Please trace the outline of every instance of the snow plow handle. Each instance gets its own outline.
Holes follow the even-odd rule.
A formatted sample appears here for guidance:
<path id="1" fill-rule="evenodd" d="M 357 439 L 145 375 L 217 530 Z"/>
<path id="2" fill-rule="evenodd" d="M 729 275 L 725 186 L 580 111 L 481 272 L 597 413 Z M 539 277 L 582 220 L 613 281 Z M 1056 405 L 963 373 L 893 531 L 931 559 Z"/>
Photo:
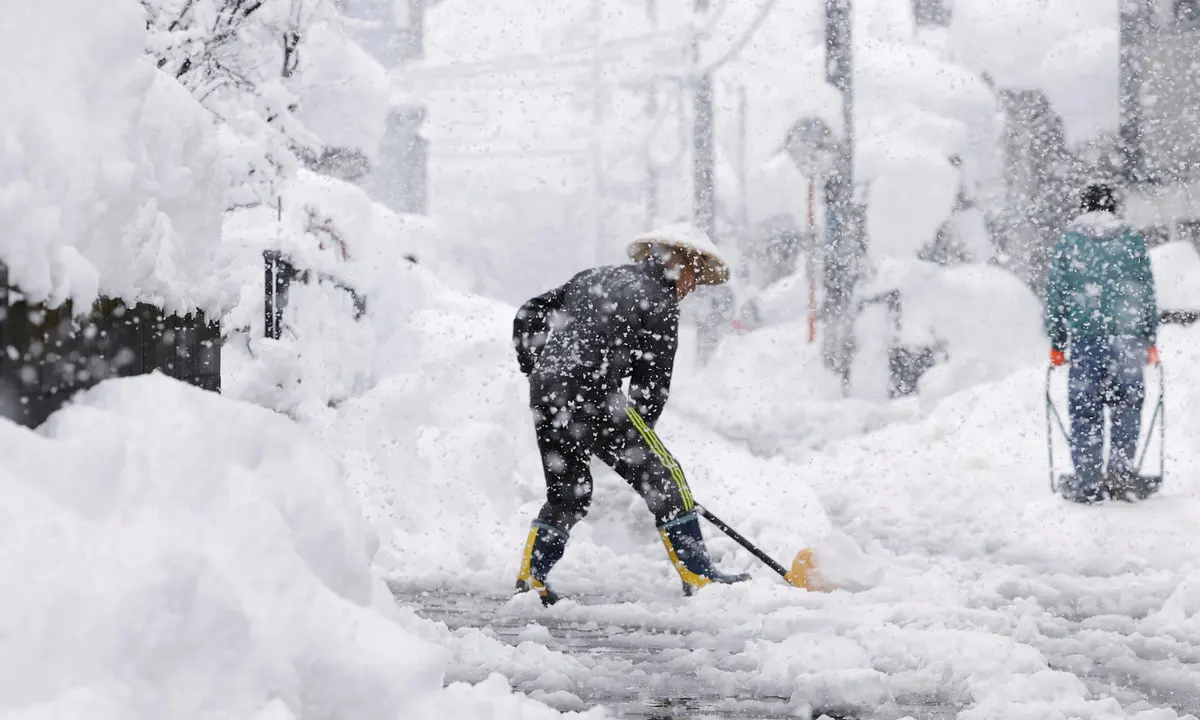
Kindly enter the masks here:
<path id="1" fill-rule="evenodd" d="M 1150 438 L 1157 424 L 1160 442 L 1160 476 L 1165 482 L 1165 375 L 1161 359 L 1156 365 L 1159 377 L 1159 397 L 1147 433 L 1147 440 L 1136 462 L 1136 471 L 1140 473 L 1149 447 Z"/>
<path id="2" fill-rule="evenodd" d="M 728 536 L 764 563 L 781 576 L 787 578 L 788 571 L 734 530 L 702 506 L 696 506 L 697 513 L 709 521 Z"/>
<path id="3" fill-rule="evenodd" d="M 1055 423 L 1070 445 L 1070 434 L 1063 422 L 1061 417 L 1054 405 L 1050 387 L 1051 379 L 1056 365 L 1050 364 L 1047 368 L 1044 386 L 1044 398 L 1046 413 L 1046 424 L 1050 486 L 1052 493 L 1058 491 L 1056 479 L 1053 445 L 1053 427 Z"/>

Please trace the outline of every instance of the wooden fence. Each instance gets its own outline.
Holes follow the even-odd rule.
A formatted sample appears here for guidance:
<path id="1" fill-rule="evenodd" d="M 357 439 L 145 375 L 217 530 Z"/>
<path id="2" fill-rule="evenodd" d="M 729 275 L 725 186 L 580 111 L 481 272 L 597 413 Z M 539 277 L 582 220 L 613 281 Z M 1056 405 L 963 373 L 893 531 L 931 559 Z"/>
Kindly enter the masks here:
<path id="1" fill-rule="evenodd" d="M 6 267 L 0 266 L 0 416 L 34 428 L 77 393 L 109 378 L 132 376 L 156 371 L 204 389 L 221 392 L 221 337 L 218 323 L 198 314 L 185 316 L 165 315 L 159 308 L 143 303 L 131 307 L 119 300 L 106 298 L 95 303 L 89 310 L 77 314 L 72 302 L 53 308 L 26 302 L 18 288 L 10 285 Z"/>

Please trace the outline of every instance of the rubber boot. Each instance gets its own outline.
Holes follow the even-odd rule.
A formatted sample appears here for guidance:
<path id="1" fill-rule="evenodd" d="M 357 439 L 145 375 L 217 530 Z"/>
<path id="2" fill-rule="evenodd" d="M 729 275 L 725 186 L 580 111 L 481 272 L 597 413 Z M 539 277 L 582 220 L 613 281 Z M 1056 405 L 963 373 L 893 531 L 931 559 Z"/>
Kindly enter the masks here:
<path id="1" fill-rule="evenodd" d="M 1059 492 L 1065 499 L 1082 504 L 1098 504 L 1107 499 L 1106 488 L 1097 482 L 1088 482 L 1083 480 L 1077 475 L 1063 475 L 1059 481 Z"/>
<path id="2" fill-rule="evenodd" d="M 745 581 L 751 577 L 747 574 L 727 574 L 719 572 L 713 564 L 702 535 L 698 517 L 694 512 L 668 522 L 658 528 L 669 557 L 680 576 L 685 596 L 691 596 L 700 588 L 712 583 L 729 584 Z"/>
<path id="3" fill-rule="evenodd" d="M 1161 476 L 1145 476 L 1124 468 L 1119 468 L 1105 475 L 1105 492 L 1112 498 L 1126 501 L 1143 500 L 1154 494 L 1159 489 L 1162 480 Z"/>
<path id="4" fill-rule="evenodd" d="M 558 602 L 560 596 L 551 589 L 546 582 L 546 578 L 552 567 L 564 556 L 567 534 L 554 527 L 535 521 L 531 526 L 529 535 L 522 556 L 522 561 L 516 582 L 515 592 L 519 594 L 533 590 L 537 592 L 543 605 L 548 607 Z"/>

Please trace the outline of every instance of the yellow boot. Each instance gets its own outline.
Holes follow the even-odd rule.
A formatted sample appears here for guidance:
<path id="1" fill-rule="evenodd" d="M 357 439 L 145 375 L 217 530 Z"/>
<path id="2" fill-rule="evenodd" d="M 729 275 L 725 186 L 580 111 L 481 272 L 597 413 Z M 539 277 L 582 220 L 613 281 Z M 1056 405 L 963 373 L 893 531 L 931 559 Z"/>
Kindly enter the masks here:
<path id="1" fill-rule="evenodd" d="M 698 518 L 695 512 L 672 520 L 658 528 L 669 557 L 682 580 L 684 594 L 691 597 L 698 589 L 712 583 L 729 584 L 750 580 L 749 574 L 726 574 L 719 571 L 714 567 L 702 536 Z"/>
<path id="2" fill-rule="evenodd" d="M 515 586 L 515 592 L 519 594 L 532 590 L 537 592 L 543 605 L 548 607 L 556 603 L 561 597 L 547 585 L 545 578 L 564 553 L 567 535 L 561 531 L 548 525 L 535 521 L 531 526 L 522 555 L 522 560 Z"/>

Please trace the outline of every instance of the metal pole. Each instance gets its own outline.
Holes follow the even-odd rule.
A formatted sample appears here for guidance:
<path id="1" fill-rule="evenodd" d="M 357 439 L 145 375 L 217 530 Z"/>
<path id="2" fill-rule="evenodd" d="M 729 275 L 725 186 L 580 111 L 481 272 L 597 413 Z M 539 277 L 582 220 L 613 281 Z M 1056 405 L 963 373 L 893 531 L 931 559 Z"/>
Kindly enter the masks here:
<path id="1" fill-rule="evenodd" d="M 264 336 L 269 339 L 279 339 L 281 335 L 281 317 L 282 311 L 279 294 L 280 286 L 280 250 L 265 250 L 263 254 L 264 258 Z"/>
<path id="2" fill-rule="evenodd" d="M 739 87 L 738 121 L 739 131 L 738 156 L 738 171 L 740 190 L 740 206 L 739 219 L 742 232 L 746 232 L 749 226 L 748 195 L 748 174 L 747 170 L 748 158 L 748 104 L 746 88 L 744 84 Z"/>
<path id="3" fill-rule="evenodd" d="M 646 217 L 644 225 L 644 230 L 650 230 L 658 223 L 659 207 L 659 176 L 658 169 L 655 165 L 652 150 L 653 138 L 648 138 L 645 150 L 646 176 Z M 652 78 L 648 91 L 646 106 L 647 123 L 653 127 L 654 119 L 658 112 L 658 100 L 656 83 Z M 652 30 L 657 31 L 659 27 L 657 12 L 657 0 L 647 0 L 646 11 Z"/>
<path id="4" fill-rule="evenodd" d="M 597 263 L 603 263 L 605 254 L 602 247 L 602 212 L 600 207 L 603 195 L 602 187 L 601 125 L 603 113 L 602 65 L 600 56 L 601 40 L 602 0 L 593 0 L 591 8 L 591 20 L 593 36 L 593 45 L 591 69 L 591 79 L 593 94 L 593 107 L 590 150 L 591 177 L 589 187 L 589 203 L 588 216 L 593 250 Z"/>
<path id="5" fill-rule="evenodd" d="M 1149 19 L 1149 10 L 1143 0 L 1124 0 L 1120 4 L 1119 60 L 1119 139 L 1122 162 L 1122 175 L 1126 185 L 1131 186 L 1142 180 L 1145 174 L 1145 161 L 1142 143 L 1143 116 L 1142 105 L 1143 58 L 1146 30 Z"/>
<path id="6" fill-rule="evenodd" d="M 816 236 L 814 216 L 815 182 L 810 177 L 807 184 L 807 224 L 808 234 L 806 240 L 807 247 L 806 278 L 807 276 L 809 309 L 808 322 L 808 342 L 811 346 L 815 341 L 816 331 L 816 272 L 815 265 L 817 256 L 816 249 Z"/>
<path id="7" fill-rule="evenodd" d="M 844 392 L 848 391 L 850 367 L 854 344 L 852 335 L 854 314 L 853 297 L 862 242 L 861 223 L 854 196 L 854 127 L 852 37 L 852 0 L 826 0 L 825 34 L 827 57 L 825 79 L 841 93 L 843 104 L 843 131 L 838 156 L 826 184 L 826 200 L 828 217 L 825 250 L 825 360 L 841 377 Z"/>
<path id="8" fill-rule="evenodd" d="M 714 235 L 715 207 L 713 128 L 714 117 L 712 76 L 710 72 L 704 72 L 693 78 L 693 163 L 694 221 L 696 225 L 710 235 Z M 692 56 L 694 68 L 699 72 L 700 62 L 699 36 L 693 38 Z M 695 0 L 694 7 L 697 15 L 706 12 L 710 6 L 708 0 Z"/>

